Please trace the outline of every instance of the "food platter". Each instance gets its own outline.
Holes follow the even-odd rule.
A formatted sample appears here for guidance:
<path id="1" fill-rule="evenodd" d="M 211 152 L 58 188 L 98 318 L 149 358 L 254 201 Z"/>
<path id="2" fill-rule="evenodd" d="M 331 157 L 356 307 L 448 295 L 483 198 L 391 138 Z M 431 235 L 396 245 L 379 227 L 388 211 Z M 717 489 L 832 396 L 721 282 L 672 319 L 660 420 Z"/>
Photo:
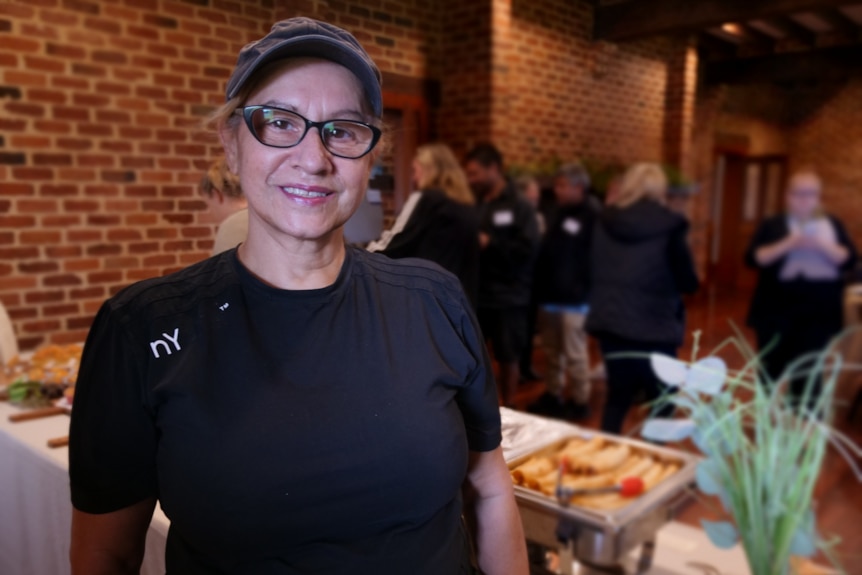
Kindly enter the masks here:
<path id="1" fill-rule="evenodd" d="M 699 458 L 692 454 L 627 438 L 584 429 L 574 425 L 508 410 L 502 410 L 504 456 L 511 471 L 532 458 L 546 456 L 562 449 L 573 437 L 588 441 L 598 437 L 608 445 L 628 447 L 631 452 L 649 456 L 660 462 L 678 465 L 676 471 L 662 479 L 641 495 L 616 508 L 598 509 L 563 503 L 545 493 L 520 485 L 514 487 L 516 499 L 528 541 L 559 552 L 561 558 L 568 556 L 586 564 L 601 568 L 617 568 L 632 551 L 642 546 L 641 569 L 647 569 L 656 531 L 671 519 L 677 506 L 689 497 L 689 486 L 694 482 L 695 470 Z"/>
<path id="2" fill-rule="evenodd" d="M 24 408 L 43 408 L 59 403 L 70 408 L 82 350 L 82 344 L 59 345 L 44 345 L 31 353 L 24 353 L 14 357 L 4 365 L 0 366 L 0 385 L 9 401 Z"/>

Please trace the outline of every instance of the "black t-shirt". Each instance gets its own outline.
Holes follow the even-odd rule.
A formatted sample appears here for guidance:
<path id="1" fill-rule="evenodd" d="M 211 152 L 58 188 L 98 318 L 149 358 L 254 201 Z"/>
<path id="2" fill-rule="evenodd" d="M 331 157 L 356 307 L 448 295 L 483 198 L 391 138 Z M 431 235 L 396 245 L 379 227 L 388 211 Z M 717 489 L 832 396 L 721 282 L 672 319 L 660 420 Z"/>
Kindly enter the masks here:
<path id="1" fill-rule="evenodd" d="M 468 450 L 489 451 L 500 445 L 500 424 L 495 388 L 479 329 L 457 279 L 431 263 L 415 260 L 394 260 L 350 248 L 335 284 L 320 290 L 290 291 L 271 288 L 250 275 L 231 250 L 172 275 L 135 284 L 103 304 L 88 338 L 80 368 L 70 433 L 70 471 L 73 505 L 82 512 L 99 513 L 121 509 L 149 497 L 158 497 L 171 523 L 167 547 L 167 569 L 169 574 L 457 574 L 463 553 L 460 489 L 466 475 Z"/>

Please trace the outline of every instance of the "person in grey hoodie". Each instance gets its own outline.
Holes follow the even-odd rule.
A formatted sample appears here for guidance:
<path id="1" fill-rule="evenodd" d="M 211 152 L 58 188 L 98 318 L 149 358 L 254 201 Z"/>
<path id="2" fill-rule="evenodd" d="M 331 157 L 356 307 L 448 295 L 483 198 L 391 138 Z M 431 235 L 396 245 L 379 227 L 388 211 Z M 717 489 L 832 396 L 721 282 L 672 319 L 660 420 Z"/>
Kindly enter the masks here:
<path id="1" fill-rule="evenodd" d="M 684 217 L 666 207 L 667 180 L 661 166 L 642 162 L 631 167 L 624 176 L 618 193 L 608 208 L 603 211 L 595 227 L 591 251 L 591 293 L 586 330 L 598 339 L 606 364 L 608 389 L 601 425 L 603 431 L 620 433 L 626 415 L 634 399 L 641 393 L 648 402 L 657 399 L 665 390 L 652 372 L 648 356 L 652 351 L 675 357 L 684 337 L 685 311 L 681 295 L 695 292 L 700 285 L 687 241 L 688 223 Z"/>

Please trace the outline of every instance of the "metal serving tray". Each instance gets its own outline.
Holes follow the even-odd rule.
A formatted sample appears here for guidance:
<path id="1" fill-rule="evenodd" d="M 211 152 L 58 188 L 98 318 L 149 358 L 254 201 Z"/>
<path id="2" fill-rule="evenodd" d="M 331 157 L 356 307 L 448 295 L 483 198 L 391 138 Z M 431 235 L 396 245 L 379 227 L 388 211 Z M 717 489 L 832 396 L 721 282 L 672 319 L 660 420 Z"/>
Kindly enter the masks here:
<path id="1" fill-rule="evenodd" d="M 598 510 L 572 506 L 563 507 L 553 498 L 520 486 L 515 486 L 515 494 L 527 540 L 552 549 L 567 548 L 579 561 L 602 567 L 615 567 L 621 564 L 626 556 L 639 545 L 653 541 L 657 530 L 671 519 L 677 506 L 690 496 L 688 488 L 694 481 L 696 465 L 700 459 L 696 455 L 632 439 L 581 428 L 577 426 L 509 410 L 502 411 L 504 456 L 510 469 L 519 465 L 530 457 L 558 449 L 564 442 L 573 437 L 602 436 L 615 443 L 623 443 L 667 461 L 677 461 L 682 465 L 678 471 L 624 507 L 612 510 Z"/>

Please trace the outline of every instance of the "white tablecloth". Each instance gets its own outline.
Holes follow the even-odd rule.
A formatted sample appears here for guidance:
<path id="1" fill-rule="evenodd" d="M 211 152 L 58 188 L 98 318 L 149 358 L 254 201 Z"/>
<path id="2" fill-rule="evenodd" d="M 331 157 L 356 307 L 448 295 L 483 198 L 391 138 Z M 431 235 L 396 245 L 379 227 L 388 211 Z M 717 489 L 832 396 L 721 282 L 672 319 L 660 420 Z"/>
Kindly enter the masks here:
<path id="1" fill-rule="evenodd" d="M 20 411 L 6 402 L 0 402 L 0 575 L 67 575 L 70 571 L 68 556 L 70 543 L 71 506 L 67 470 L 68 448 L 47 448 L 48 439 L 68 435 L 69 418 L 63 415 L 17 423 L 10 423 L 7 416 Z M 164 575 L 164 552 L 169 522 L 161 510 L 157 507 L 148 533 L 145 560 L 141 571 L 142 575 Z"/>
<path id="2" fill-rule="evenodd" d="M 71 509 L 67 470 L 68 448 L 47 448 L 47 440 L 68 434 L 69 417 L 63 415 L 10 424 L 8 415 L 21 411 L 5 402 L 0 402 L 0 575 L 67 575 L 70 571 L 68 557 L 70 538 Z M 716 567 L 721 575 L 748 575 L 743 555 L 738 547 L 728 551 L 720 551 L 710 544 L 702 530 L 671 522 L 659 532 L 654 563 L 649 575 L 699 575 L 705 572 L 698 564 Z M 163 575 L 165 545 L 169 521 L 158 506 L 148 532 L 142 575 Z M 503 410 L 504 421 L 508 423 L 526 415 Z"/>

